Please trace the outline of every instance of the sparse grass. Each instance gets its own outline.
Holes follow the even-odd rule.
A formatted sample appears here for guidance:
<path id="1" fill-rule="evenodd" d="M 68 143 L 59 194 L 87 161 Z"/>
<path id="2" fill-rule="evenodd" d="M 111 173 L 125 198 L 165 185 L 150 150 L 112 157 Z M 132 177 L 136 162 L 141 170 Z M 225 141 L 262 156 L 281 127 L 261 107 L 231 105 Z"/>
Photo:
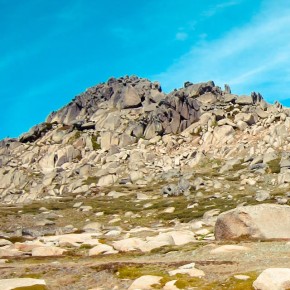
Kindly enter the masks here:
<path id="1" fill-rule="evenodd" d="M 92 135 L 91 137 L 92 147 L 93 145 L 93 150 L 97 150 L 101 149 L 101 145 L 97 142 L 97 140 L 99 136 L 97 135 Z"/>
<path id="2" fill-rule="evenodd" d="M 195 243 L 190 243 L 183 245 L 179 246 L 173 245 L 164 246 L 151 250 L 150 254 L 167 254 L 171 252 L 188 252 L 193 251 L 205 245 L 205 243 L 203 242 L 197 242 Z"/>
<path id="3" fill-rule="evenodd" d="M 191 277 L 188 275 L 178 274 L 173 276 L 169 276 L 168 271 L 173 269 L 177 267 L 165 264 L 133 264 L 131 265 L 127 265 L 121 266 L 117 269 L 116 274 L 119 279 L 129 279 L 133 280 L 138 278 L 144 275 L 150 275 L 159 276 L 163 277 L 160 282 L 160 283 L 153 286 L 154 289 L 163 289 L 164 285 L 168 282 L 173 280 L 177 280 L 175 286 L 180 289 L 191 289 L 192 287 L 196 287 L 196 289 L 205 290 L 253 290 L 252 285 L 253 281 L 257 278 L 258 274 L 255 272 L 247 273 L 243 274 L 251 277 L 247 280 L 239 280 L 233 277 L 220 281 L 211 281 L 205 278 Z"/>
<path id="4" fill-rule="evenodd" d="M 166 268 L 166 266 L 153 264 L 145 265 L 147 264 L 137 264 L 133 265 L 128 265 L 122 266 L 118 269 L 116 275 L 117 273 L 118 278 L 123 279 L 135 279 L 144 275 L 148 275 L 163 276 L 167 275 Z"/>
<path id="5" fill-rule="evenodd" d="M 80 131 L 76 131 L 74 135 L 69 139 L 68 144 L 72 144 L 81 137 L 81 135 Z"/>

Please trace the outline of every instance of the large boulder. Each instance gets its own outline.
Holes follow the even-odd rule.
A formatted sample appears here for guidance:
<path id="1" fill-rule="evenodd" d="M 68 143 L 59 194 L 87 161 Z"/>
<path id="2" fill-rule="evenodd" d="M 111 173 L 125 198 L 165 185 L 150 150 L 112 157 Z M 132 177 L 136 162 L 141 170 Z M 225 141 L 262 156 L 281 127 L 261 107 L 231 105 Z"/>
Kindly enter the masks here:
<path id="1" fill-rule="evenodd" d="M 254 289 L 259 290 L 283 290 L 290 289 L 290 269 L 288 268 L 268 268 L 262 272 L 254 282 L 253 285 Z"/>
<path id="2" fill-rule="evenodd" d="M 217 240 L 261 240 L 284 239 L 290 239 L 290 207 L 285 205 L 265 204 L 258 205 L 240 207 L 223 213 L 218 216 L 215 228 L 215 236 Z"/>
<path id="3" fill-rule="evenodd" d="M 141 105 L 141 99 L 137 91 L 131 86 L 127 86 L 129 87 L 126 87 L 124 94 L 122 108 L 126 109 L 129 108 L 133 108 L 137 107 Z"/>
<path id="4" fill-rule="evenodd" d="M 251 105 L 253 104 L 253 100 L 251 96 L 247 96 L 243 95 L 239 97 L 237 97 L 235 102 L 237 103 L 235 104 L 244 105 Z"/>

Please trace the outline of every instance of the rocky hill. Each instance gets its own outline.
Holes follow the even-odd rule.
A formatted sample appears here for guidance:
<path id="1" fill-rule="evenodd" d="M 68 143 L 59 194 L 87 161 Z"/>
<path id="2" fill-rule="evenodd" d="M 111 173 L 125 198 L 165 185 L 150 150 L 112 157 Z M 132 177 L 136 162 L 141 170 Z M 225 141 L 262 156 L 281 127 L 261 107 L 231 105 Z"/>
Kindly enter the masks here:
<path id="1" fill-rule="evenodd" d="M 246 96 L 239 96 L 232 93 L 228 84 L 223 90 L 212 81 L 195 84 L 186 81 L 184 87 L 167 94 L 163 92 L 159 83 L 133 76 L 110 80 L 93 87 L 76 97 L 66 106 L 48 116 L 47 120 L 16 139 L 5 139 L 0 142 L 0 200 L 1 204 L 0 257 L 8 258 L 12 265 L 11 270 L 7 266 L 3 278 L 20 277 L 26 269 L 47 279 L 49 289 L 87 289 L 95 285 L 93 277 L 96 274 L 104 289 L 145 289 L 137 283 L 150 283 L 146 280 L 132 283 L 133 278 L 138 278 L 144 274 L 154 284 L 159 284 L 158 289 L 227 289 L 251 289 L 254 278 L 269 265 L 284 267 L 289 264 L 281 258 L 287 250 L 285 243 L 276 242 L 261 245 L 256 241 L 290 239 L 290 213 L 288 205 L 290 176 L 290 110 L 277 102 L 273 105 L 266 102 L 260 94 L 254 92 Z M 64 258 L 72 257 L 82 265 L 78 278 L 72 278 L 68 271 L 76 272 L 76 264 L 51 265 L 48 256 Z M 42 256 L 44 260 L 34 268 L 26 263 L 25 258 Z M 247 278 L 233 278 L 233 274 L 246 273 Z M 220 246 L 218 241 L 235 241 L 230 245 Z M 267 263 L 262 260 L 266 252 L 271 258 Z M 98 255 L 100 261 L 85 260 Z M 244 240 L 252 242 L 248 244 L 235 245 Z M 180 279 L 179 273 L 190 275 Z M 70 282 L 62 282 L 65 276 Z M 193 262 L 201 269 L 195 269 Z M 158 270 L 155 263 L 161 263 Z"/>
<path id="2" fill-rule="evenodd" d="M 2 140 L 0 152 L 0 178 L 1 182 L 0 197 L 3 202 L 12 203 L 52 196 L 62 196 L 70 193 L 91 194 L 100 187 L 116 184 L 132 184 L 145 185 L 155 181 L 160 181 L 162 176 L 176 174 L 193 167 L 206 157 L 219 159 L 223 164 L 228 159 L 235 157 L 234 163 L 255 166 L 260 170 L 267 171 L 270 155 L 276 160 L 283 157 L 281 165 L 284 171 L 288 158 L 281 152 L 287 150 L 290 121 L 289 110 L 284 108 L 279 104 L 271 105 L 265 102 L 260 94 L 253 93 L 249 96 L 239 96 L 231 94 L 229 86 L 223 91 L 212 82 L 194 84 L 187 82 L 182 89 L 175 90 L 168 94 L 162 93 L 160 84 L 133 76 L 117 79 L 111 78 L 107 82 L 91 88 L 74 99 L 69 104 L 58 111 L 50 114 L 45 123 L 37 125 L 17 139 Z M 287 181 L 287 176 L 279 175 L 275 183 Z M 229 164 L 221 168 L 223 172 Z"/>

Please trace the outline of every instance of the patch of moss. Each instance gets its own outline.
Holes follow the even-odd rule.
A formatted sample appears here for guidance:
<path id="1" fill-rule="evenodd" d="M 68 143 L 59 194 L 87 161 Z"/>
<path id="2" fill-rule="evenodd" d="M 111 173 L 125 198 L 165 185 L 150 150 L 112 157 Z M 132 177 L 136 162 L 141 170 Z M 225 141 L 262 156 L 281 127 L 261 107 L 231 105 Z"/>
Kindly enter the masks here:
<path id="1" fill-rule="evenodd" d="M 183 275 L 179 274 L 174 276 L 170 276 L 166 275 L 163 278 L 160 282 L 160 284 L 155 286 L 154 289 L 162 289 L 166 283 L 172 280 L 177 280 L 175 286 L 180 289 L 190 289 L 192 288 L 202 290 L 251 290 L 253 289 L 252 285 L 254 280 L 256 279 L 258 275 L 255 271 L 251 273 L 244 274 L 250 277 L 248 280 L 239 280 L 233 277 L 227 279 L 222 281 L 210 281 L 203 278 L 191 277 L 187 275 Z"/>
<path id="2" fill-rule="evenodd" d="M 196 242 L 198 243 L 189 243 L 181 246 L 171 245 L 164 246 L 157 248 L 154 249 L 149 252 L 152 254 L 157 254 L 155 253 L 162 254 L 166 254 L 172 252 L 182 252 L 191 251 L 195 250 L 204 245 L 204 243 L 200 242 Z"/>
<path id="3" fill-rule="evenodd" d="M 280 163 L 281 159 L 279 158 L 276 159 L 271 161 L 267 163 L 268 167 L 268 172 L 271 173 L 280 173 Z"/>
<path id="4" fill-rule="evenodd" d="M 94 176 L 89 176 L 84 183 L 84 184 L 89 185 L 93 183 L 97 184 L 99 180 L 99 178 Z"/>
<path id="5" fill-rule="evenodd" d="M 76 131 L 76 133 L 69 139 L 68 143 L 71 144 L 72 144 L 81 137 L 81 135 L 80 131 Z"/>
<path id="6" fill-rule="evenodd" d="M 162 276 L 167 275 L 167 273 L 162 267 L 158 267 L 158 265 L 153 264 L 155 265 L 150 264 L 150 265 L 139 264 L 137 265 L 132 265 L 120 267 L 117 272 L 117 274 L 118 278 L 123 279 L 132 279 L 130 280 L 136 279 L 144 275 L 149 275 Z"/>
<path id="7" fill-rule="evenodd" d="M 26 287 L 22 287 L 12 288 L 15 290 L 47 290 L 48 288 L 46 286 L 42 285 L 33 285 L 35 286 Z"/>
<path id="8" fill-rule="evenodd" d="M 95 135 L 92 135 L 91 137 L 92 147 L 93 145 L 93 150 L 97 150 L 101 149 L 101 145 L 97 142 L 97 140 L 99 136 Z"/>
<path id="9" fill-rule="evenodd" d="M 78 248 L 81 249 L 89 249 L 93 248 L 93 246 L 89 244 L 83 244 Z"/>

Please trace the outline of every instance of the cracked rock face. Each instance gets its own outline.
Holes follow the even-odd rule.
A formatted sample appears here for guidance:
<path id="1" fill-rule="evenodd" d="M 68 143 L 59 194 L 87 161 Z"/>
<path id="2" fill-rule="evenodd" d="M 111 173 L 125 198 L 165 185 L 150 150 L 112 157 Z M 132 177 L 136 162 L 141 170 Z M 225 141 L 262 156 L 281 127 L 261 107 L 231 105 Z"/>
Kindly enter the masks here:
<path id="1" fill-rule="evenodd" d="M 179 91 L 173 94 L 165 95 L 162 91 L 159 83 L 153 83 L 145 79 L 141 79 L 136 77 L 127 77 L 118 79 L 111 78 L 107 83 L 96 86 L 89 89 L 84 93 L 76 97 L 73 101 L 63 108 L 49 115 L 47 119 L 47 123 L 51 123 L 55 122 L 70 125 L 78 123 L 82 125 L 91 122 L 102 131 L 103 120 L 106 123 L 111 123 L 129 113 L 128 111 L 134 115 L 134 122 L 127 124 L 122 124 L 130 130 L 130 136 L 139 137 L 147 128 L 147 136 L 150 140 L 151 135 L 163 133 L 164 131 L 176 133 L 185 129 L 199 117 L 199 104 L 187 93 Z M 111 128 L 113 130 L 122 125 L 119 123 Z M 111 112 L 115 112 L 115 116 L 112 118 Z M 131 128 L 134 123 L 135 127 Z"/>

